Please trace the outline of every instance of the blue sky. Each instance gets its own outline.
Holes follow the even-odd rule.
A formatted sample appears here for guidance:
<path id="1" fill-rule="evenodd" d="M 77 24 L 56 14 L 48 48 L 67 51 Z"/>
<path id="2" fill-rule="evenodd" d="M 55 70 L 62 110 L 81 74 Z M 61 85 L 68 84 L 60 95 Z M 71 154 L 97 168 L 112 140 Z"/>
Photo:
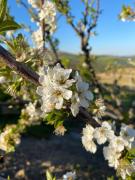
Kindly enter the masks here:
<path id="1" fill-rule="evenodd" d="M 118 19 L 118 15 L 120 11 L 123 4 L 129 4 L 133 5 L 134 1 L 132 0 L 101 0 L 101 4 L 100 6 L 102 10 L 102 14 L 101 14 L 99 19 L 97 29 L 96 27 L 97 36 L 92 38 L 91 41 L 92 49 L 92 53 L 97 54 L 119 55 L 123 56 L 128 55 L 135 55 L 135 22 L 122 22 Z M 76 53 L 81 52 L 80 49 L 80 43 L 79 39 L 70 26 L 66 24 L 65 18 L 61 17 L 58 22 L 58 30 L 56 34 L 55 32 L 55 36 L 59 38 L 60 42 L 60 47 L 59 45 L 60 50 L 68 52 Z M 8 0 L 8 3 L 10 7 L 11 11 L 11 13 L 15 18 L 17 22 L 26 23 L 33 26 L 34 27 L 30 21 L 29 15 L 28 14 L 26 10 L 21 7 L 17 6 L 15 0 Z M 81 0 L 71 0 L 71 4 L 73 9 L 73 14 L 80 18 L 81 3 L 78 2 Z M 28 0 L 24 0 L 25 3 Z"/>

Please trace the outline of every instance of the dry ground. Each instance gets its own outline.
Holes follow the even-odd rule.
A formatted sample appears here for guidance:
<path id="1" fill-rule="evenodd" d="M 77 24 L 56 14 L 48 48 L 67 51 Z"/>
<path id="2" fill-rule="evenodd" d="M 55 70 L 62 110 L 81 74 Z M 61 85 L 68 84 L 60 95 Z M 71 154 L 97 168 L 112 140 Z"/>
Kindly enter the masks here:
<path id="1" fill-rule="evenodd" d="M 104 83 L 107 84 L 114 84 L 117 80 L 118 85 L 123 86 L 125 86 L 131 88 L 135 88 L 135 68 L 120 68 L 116 69 L 102 73 L 98 73 L 97 76 L 101 83 L 102 81 L 103 85 Z"/>
<path id="2" fill-rule="evenodd" d="M 76 170 L 77 174 L 77 180 L 106 180 L 108 176 L 114 175 L 114 171 L 110 168 L 108 168 L 107 163 L 104 161 L 101 150 L 98 150 L 97 155 L 92 155 L 86 152 L 82 145 L 80 141 L 80 133 L 70 133 L 63 137 L 53 136 L 48 140 L 44 139 L 38 139 L 30 137 L 23 137 L 21 145 L 17 149 L 15 153 L 8 156 L 5 160 L 4 164 L 0 164 L 0 176 L 6 177 L 10 174 L 11 180 L 45 180 L 45 172 L 47 168 L 54 173 L 58 177 L 56 178 L 60 180 L 63 174 L 68 171 Z"/>

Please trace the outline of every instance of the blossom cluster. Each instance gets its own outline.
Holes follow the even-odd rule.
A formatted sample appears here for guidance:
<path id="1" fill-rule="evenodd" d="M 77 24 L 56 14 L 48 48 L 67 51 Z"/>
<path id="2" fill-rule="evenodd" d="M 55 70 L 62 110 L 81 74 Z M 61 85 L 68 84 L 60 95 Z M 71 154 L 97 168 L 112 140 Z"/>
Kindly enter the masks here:
<path id="1" fill-rule="evenodd" d="M 41 5 L 38 0 L 28 0 L 29 4 L 31 4 L 32 7 L 37 10 L 37 15 L 36 20 L 34 19 L 32 18 L 32 22 L 33 21 L 35 20 L 37 23 L 37 24 L 39 27 L 36 31 L 32 33 L 32 37 L 34 40 L 34 41 L 39 48 L 42 47 L 43 47 L 44 36 L 44 32 L 46 32 L 52 34 L 56 29 L 56 8 L 54 3 L 48 0 L 44 1 L 45 2 Z"/>
<path id="2" fill-rule="evenodd" d="M 14 125 L 7 125 L 6 127 L 0 135 L 0 149 L 7 152 L 11 152 L 14 151 L 14 147 L 19 144 L 20 144 L 20 135 L 17 131 L 16 133 L 16 126 Z"/>
<path id="3" fill-rule="evenodd" d="M 112 125 L 110 124 L 106 121 L 103 121 L 100 127 L 95 128 L 90 125 L 86 125 L 86 126 L 83 130 L 82 143 L 86 150 L 92 153 L 95 153 L 97 150 L 97 144 L 102 145 L 100 144 L 108 143 L 108 146 L 105 146 L 103 149 L 103 153 L 106 161 L 107 159 L 109 166 L 115 168 L 119 173 L 122 177 L 124 179 L 127 177 L 125 176 L 131 175 L 134 171 L 135 173 L 135 167 L 134 163 L 126 163 L 126 165 L 125 167 L 123 162 L 122 155 L 122 154 L 124 150 L 128 150 L 127 151 L 133 147 L 133 144 L 135 136 L 135 130 L 132 128 L 124 124 L 122 125 L 121 130 L 119 136 L 115 135 L 115 134 L 112 128 Z M 122 170 L 126 168 L 126 172 L 125 170 Z"/>
<path id="4" fill-rule="evenodd" d="M 101 99 L 96 99 L 95 102 L 95 107 L 93 109 L 93 113 L 95 116 L 96 117 L 100 119 L 103 118 L 101 117 L 105 115 L 106 107 L 104 104 L 104 103 L 103 99 L 99 98 Z"/>
<path id="5" fill-rule="evenodd" d="M 45 26 L 45 30 L 50 32 L 52 34 L 56 29 L 56 22 L 55 24 L 56 18 L 56 8 L 54 4 L 55 3 L 51 3 L 53 2 L 46 0 L 48 1 L 45 1 L 41 8 L 39 13 L 39 17 L 40 21 L 44 20 Z"/>
<path id="6" fill-rule="evenodd" d="M 20 124 L 26 126 L 26 125 L 28 126 L 40 124 L 41 114 L 41 113 L 40 109 L 36 107 L 37 103 L 36 100 L 34 103 L 30 102 L 27 106 L 26 104 L 26 108 L 22 110 L 22 116 Z M 24 117 L 27 116 L 27 118 Z"/>
<path id="7" fill-rule="evenodd" d="M 42 48 L 44 43 L 43 40 L 43 32 L 41 27 L 40 26 L 37 30 L 32 33 L 32 39 L 33 39 L 35 43 L 38 48 L 38 49 Z"/>
<path id="8" fill-rule="evenodd" d="M 70 106 L 71 111 L 74 117 L 75 116 L 79 113 L 79 108 L 81 107 L 88 108 L 90 104 L 90 101 L 94 100 L 93 99 L 93 95 L 91 91 L 90 92 L 88 83 L 84 82 L 81 78 L 78 72 L 76 74 L 74 78 L 71 78 L 72 69 L 66 69 L 62 68 L 60 64 L 58 64 L 52 68 L 48 67 L 48 68 L 43 70 L 42 73 L 40 71 L 40 76 L 39 81 L 41 85 L 37 88 L 37 92 L 42 98 L 42 105 L 41 109 L 43 112 L 45 114 L 53 111 L 54 109 L 59 110 Z"/>

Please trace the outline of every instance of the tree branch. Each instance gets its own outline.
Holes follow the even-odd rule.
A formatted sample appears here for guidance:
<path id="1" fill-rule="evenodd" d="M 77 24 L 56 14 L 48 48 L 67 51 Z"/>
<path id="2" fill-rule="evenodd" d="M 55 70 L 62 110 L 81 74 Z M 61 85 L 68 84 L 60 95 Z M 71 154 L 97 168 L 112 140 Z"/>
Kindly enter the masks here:
<path id="1" fill-rule="evenodd" d="M 15 58 L 4 48 L 0 45 L 0 59 L 3 60 L 4 63 L 10 68 L 15 71 L 27 80 L 28 80 L 36 85 L 40 85 L 39 80 L 38 82 L 39 78 L 39 75 L 30 68 L 28 67 L 24 64 L 20 62 L 17 62 Z M 94 120 L 92 116 L 88 111 L 83 108 L 80 108 L 80 114 L 84 121 L 88 122 L 89 123 L 95 127 L 99 126 L 99 124 Z M 117 117 L 120 119 L 121 119 L 121 115 L 118 110 L 118 112 L 116 112 Z M 113 109 L 112 110 L 112 105 L 110 109 L 114 112 L 117 110 Z"/>
<path id="2" fill-rule="evenodd" d="M 72 18 L 67 14 L 65 14 L 65 16 L 67 20 L 67 21 L 78 35 L 79 36 L 80 36 L 80 32 L 81 33 L 77 27 L 74 23 Z"/>
<path id="3" fill-rule="evenodd" d="M 16 59 L 4 48 L 0 45 L 0 57 L 7 66 L 13 70 L 14 70 L 25 78 L 25 79 L 30 81 L 37 85 L 39 84 L 38 79 L 39 79 L 39 75 L 36 73 L 34 71 L 24 64 L 16 61 Z"/>
<path id="4" fill-rule="evenodd" d="M 89 41 L 91 30 L 93 29 L 97 26 L 97 22 L 99 17 L 100 11 L 100 5 L 99 0 L 96 0 L 97 7 L 96 10 L 96 17 L 95 15 L 93 23 L 89 25 L 89 27 L 87 31 L 88 33 L 88 37 L 87 38 Z"/>
<path id="5" fill-rule="evenodd" d="M 7 66 L 13 70 L 14 70 L 23 77 L 27 80 L 28 80 L 36 85 L 39 85 L 39 80 L 38 82 L 39 76 L 39 75 L 33 71 L 33 70 L 29 68 L 24 64 L 20 62 L 17 62 L 13 56 L 4 48 L 0 45 L 0 58 L 4 61 Z M 96 121 L 92 119 L 92 117 L 84 108 L 80 108 L 80 114 L 86 121 L 91 123 L 94 126 L 99 126 L 99 125 Z"/>

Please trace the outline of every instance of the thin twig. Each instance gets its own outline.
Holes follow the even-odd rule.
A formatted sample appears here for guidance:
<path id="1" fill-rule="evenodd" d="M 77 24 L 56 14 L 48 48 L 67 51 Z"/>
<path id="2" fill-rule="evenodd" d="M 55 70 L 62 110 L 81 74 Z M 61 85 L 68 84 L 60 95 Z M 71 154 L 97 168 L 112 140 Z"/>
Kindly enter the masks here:
<path id="1" fill-rule="evenodd" d="M 59 56 L 56 49 L 54 44 L 49 34 L 47 37 L 47 38 L 53 53 L 55 57 L 55 63 L 59 63 L 60 61 Z"/>
<path id="2" fill-rule="evenodd" d="M 88 35 L 87 39 L 89 40 L 91 31 L 97 26 L 97 22 L 99 17 L 100 11 L 100 5 L 99 0 L 96 0 L 97 7 L 96 10 L 96 15 L 92 24 L 90 24 L 88 30 L 87 29 Z"/>
<path id="3" fill-rule="evenodd" d="M 43 41 L 43 52 L 46 48 L 45 47 L 46 40 L 45 31 L 45 22 L 44 18 L 41 22 L 42 33 Z M 46 0 L 41 0 L 41 10 L 43 5 L 44 5 L 45 1 Z"/>

